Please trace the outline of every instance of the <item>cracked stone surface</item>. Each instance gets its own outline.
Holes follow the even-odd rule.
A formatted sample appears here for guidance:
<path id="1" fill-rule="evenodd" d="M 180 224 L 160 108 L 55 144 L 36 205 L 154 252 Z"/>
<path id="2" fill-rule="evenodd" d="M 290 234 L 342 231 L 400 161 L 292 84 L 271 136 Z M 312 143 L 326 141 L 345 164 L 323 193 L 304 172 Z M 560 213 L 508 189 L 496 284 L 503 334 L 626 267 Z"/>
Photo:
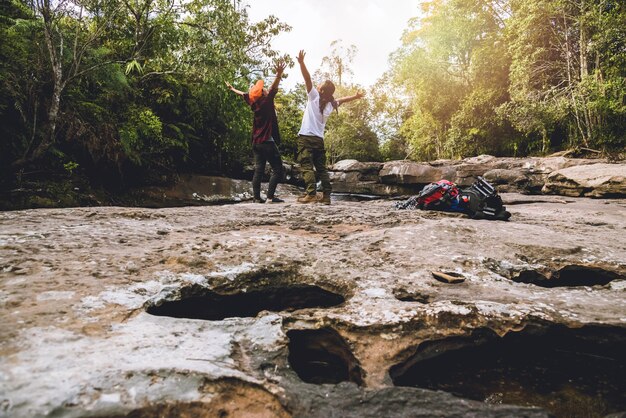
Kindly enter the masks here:
<path id="1" fill-rule="evenodd" d="M 420 343 L 454 337 L 466 337 L 483 328 L 501 335 L 548 323 L 573 328 L 596 324 L 626 332 L 626 240 L 626 201 L 503 194 L 504 201 L 512 215 L 511 222 L 471 220 L 461 215 L 435 212 L 394 210 L 392 202 L 336 202 L 332 205 L 298 205 L 291 196 L 284 205 L 242 203 L 238 205 L 157 209 L 106 207 L 0 212 L 0 417 L 53 416 L 220 416 L 438 416 L 549 416 L 543 409 L 465 400 L 443 392 L 393 386 L 388 369 L 408 359 Z M 272 286 L 312 285 L 343 296 L 347 300 L 338 306 L 259 313 L 256 317 L 233 317 L 215 321 L 149 315 L 146 308 L 178 297 L 193 286 L 225 295 Z M 362 369 L 363 383 L 313 384 L 302 382 L 288 363 L 289 330 L 333 329 L 343 338 Z M 571 264 L 609 271 L 615 278 L 606 285 L 547 288 L 513 281 L 522 271 L 556 271 Z M 456 273 L 466 280 L 450 285 L 433 279 L 432 271 Z"/>

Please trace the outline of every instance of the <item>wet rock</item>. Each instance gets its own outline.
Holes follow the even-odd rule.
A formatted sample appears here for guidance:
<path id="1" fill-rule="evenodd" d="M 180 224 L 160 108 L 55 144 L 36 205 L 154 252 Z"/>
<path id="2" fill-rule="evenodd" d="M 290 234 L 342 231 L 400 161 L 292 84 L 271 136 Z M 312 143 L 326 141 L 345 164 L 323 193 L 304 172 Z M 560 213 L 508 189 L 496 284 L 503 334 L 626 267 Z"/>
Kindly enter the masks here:
<path id="1" fill-rule="evenodd" d="M 333 192 L 340 193 L 344 193 L 358 195 L 364 195 L 383 196 L 387 197 L 409 195 L 418 193 L 421 187 L 415 185 L 393 184 L 385 184 L 375 181 L 362 181 L 350 182 L 336 181 L 332 183 Z"/>
<path id="2" fill-rule="evenodd" d="M 298 186 L 303 186 L 304 182 L 299 164 L 283 162 L 283 166 L 284 178 L 281 180 L 286 184 Z M 242 177 L 248 181 L 252 181 L 255 169 L 255 165 L 246 165 L 243 170 Z M 267 163 L 262 178 L 262 182 L 268 182 L 272 173 L 271 166 Z"/>
<path id="3" fill-rule="evenodd" d="M 150 187 L 134 191 L 136 198 L 141 200 L 144 206 L 153 207 L 171 207 L 195 205 L 211 205 L 246 202 L 252 199 L 252 186 L 250 181 L 233 179 L 224 177 L 192 175 L 181 175 L 177 183 L 169 187 Z M 298 195 L 298 191 L 295 187 L 287 184 L 278 184 L 277 195 Z M 265 191 L 266 186 L 264 183 L 261 192 Z"/>

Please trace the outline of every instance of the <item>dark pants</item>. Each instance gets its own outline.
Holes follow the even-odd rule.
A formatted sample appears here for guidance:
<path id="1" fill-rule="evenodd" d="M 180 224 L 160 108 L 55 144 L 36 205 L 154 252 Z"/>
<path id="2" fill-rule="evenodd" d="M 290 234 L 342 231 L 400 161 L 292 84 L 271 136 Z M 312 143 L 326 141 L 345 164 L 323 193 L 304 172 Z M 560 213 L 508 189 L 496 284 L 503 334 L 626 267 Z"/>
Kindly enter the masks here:
<path id="1" fill-rule="evenodd" d="M 276 188 L 278 183 L 283 177 L 283 167 L 281 157 L 275 142 L 273 141 L 267 141 L 259 144 L 253 144 L 253 151 L 255 162 L 255 169 L 252 183 L 254 198 L 260 198 L 260 192 L 262 179 L 265 171 L 266 162 L 269 162 L 272 169 L 272 174 L 270 178 L 267 194 L 267 198 L 271 199 L 274 197 Z"/>
<path id="2" fill-rule="evenodd" d="M 316 173 L 322 183 L 322 189 L 324 193 L 331 193 L 331 188 L 330 178 L 326 166 L 326 156 L 324 146 L 324 142 L 322 138 L 314 136 L 299 135 L 298 140 L 298 157 L 306 187 L 306 193 L 312 195 L 316 193 Z"/>

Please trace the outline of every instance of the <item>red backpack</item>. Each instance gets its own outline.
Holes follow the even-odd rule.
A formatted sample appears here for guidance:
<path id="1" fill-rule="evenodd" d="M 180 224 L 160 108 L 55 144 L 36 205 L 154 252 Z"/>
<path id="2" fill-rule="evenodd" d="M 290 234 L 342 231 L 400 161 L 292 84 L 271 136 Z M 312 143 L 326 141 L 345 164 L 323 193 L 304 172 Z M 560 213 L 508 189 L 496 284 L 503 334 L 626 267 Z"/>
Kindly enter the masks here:
<path id="1" fill-rule="evenodd" d="M 418 207 L 421 209 L 427 209 L 446 210 L 453 204 L 453 200 L 459 195 L 459 190 L 455 184 L 447 180 L 441 180 L 435 183 L 431 183 L 424 187 L 419 194 L 417 199 Z"/>

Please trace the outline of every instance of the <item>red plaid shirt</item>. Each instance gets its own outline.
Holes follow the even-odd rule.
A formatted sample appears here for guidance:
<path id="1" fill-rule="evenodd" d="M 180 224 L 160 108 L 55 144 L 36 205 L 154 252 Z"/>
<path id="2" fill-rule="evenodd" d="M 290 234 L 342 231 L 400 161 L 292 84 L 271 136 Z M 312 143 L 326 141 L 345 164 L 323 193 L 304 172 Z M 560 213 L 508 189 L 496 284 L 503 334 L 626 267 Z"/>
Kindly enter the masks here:
<path id="1" fill-rule="evenodd" d="M 252 141 L 254 144 L 263 143 L 272 137 L 276 143 L 280 143 L 280 136 L 274 103 L 274 99 L 279 89 L 271 89 L 267 96 L 262 96 L 253 103 L 250 102 L 249 94 L 245 93 L 243 96 L 244 101 L 249 104 L 254 113 L 252 132 Z"/>

